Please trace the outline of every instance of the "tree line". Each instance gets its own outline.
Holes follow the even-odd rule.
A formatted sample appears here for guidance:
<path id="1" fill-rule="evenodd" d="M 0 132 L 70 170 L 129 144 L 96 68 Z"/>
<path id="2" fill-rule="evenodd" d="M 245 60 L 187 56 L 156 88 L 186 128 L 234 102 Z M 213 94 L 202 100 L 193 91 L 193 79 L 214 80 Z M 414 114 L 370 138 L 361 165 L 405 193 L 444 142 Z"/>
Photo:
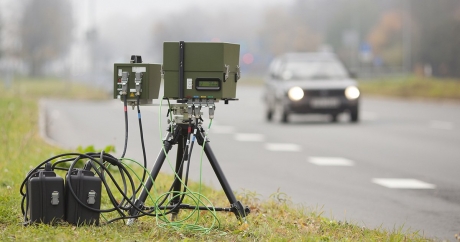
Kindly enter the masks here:
<path id="1" fill-rule="evenodd" d="M 257 12 L 247 9 L 239 9 L 237 15 L 232 8 L 213 13 L 196 7 L 185 12 L 172 13 L 165 18 L 146 25 L 151 34 L 150 48 L 155 55 L 161 56 L 162 42 L 171 40 L 236 42 L 241 44 L 241 54 L 249 53 L 255 58 L 253 63 L 241 67 L 247 71 L 263 72 L 272 58 L 282 53 L 290 51 L 307 51 L 330 50 L 335 52 L 352 68 L 398 67 L 402 71 L 408 73 L 430 74 L 442 77 L 460 77 L 460 1 L 456 0 L 328 0 L 297 0 L 291 5 L 281 5 L 273 7 L 260 6 L 262 10 Z M 27 64 L 31 75 L 42 75 L 48 64 L 66 56 L 75 38 L 73 34 L 74 20 L 72 5 L 69 0 L 30 0 L 22 2 L 17 34 L 21 49 L 15 55 L 20 56 Z M 8 49 L 0 48 L 0 58 L 8 53 Z M 0 34 L 4 29 L 4 24 L 0 23 Z M 102 43 L 110 40 L 98 39 Z"/>

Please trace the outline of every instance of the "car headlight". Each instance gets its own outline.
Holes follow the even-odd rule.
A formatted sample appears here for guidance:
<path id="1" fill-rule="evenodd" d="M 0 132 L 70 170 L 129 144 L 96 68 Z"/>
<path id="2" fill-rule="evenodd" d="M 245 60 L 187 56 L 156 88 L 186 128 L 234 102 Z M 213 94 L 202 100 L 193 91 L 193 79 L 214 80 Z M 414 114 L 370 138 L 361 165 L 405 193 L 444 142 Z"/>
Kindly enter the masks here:
<path id="1" fill-rule="evenodd" d="M 350 86 L 345 89 L 345 95 L 347 99 L 351 100 L 356 99 L 360 96 L 360 92 L 358 88 L 354 86 Z"/>
<path id="2" fill-rule="evenodd" d="M 292 101 L 296 101 L 301 100 L 304 96 L 304 92 L 302 88 L 298 87 L 291 87 L 288 92 L 288 96 Z"/>

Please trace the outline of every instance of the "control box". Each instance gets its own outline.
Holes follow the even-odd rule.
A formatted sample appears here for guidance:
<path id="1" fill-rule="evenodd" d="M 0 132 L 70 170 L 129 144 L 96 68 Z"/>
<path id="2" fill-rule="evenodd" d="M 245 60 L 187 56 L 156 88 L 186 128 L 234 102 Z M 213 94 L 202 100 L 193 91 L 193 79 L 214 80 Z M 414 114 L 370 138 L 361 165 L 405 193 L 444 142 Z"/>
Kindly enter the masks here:
<path id="1" fill-rule="evenodd" d="M 114 90 L 113 97 L 116 99 L 120 98 L 123 102 L 126 94 L 127 102 L 136 102 L 139 95 L 139 104 L 151 104 L 153 99 L 158 99 L 161 81 L 161 64 L 137 63 L 114 63 Z"/>
<path id="2" fill-rule="evenodd" d="M 237 82 L 240 76 L 239 59 L 240 46 L 238 44 L 214 42 L 164 42 L 163 55 L 164 89 L 164 96 L 168 98 L 185 100 L 196 99 L 208 99 L 219 100 L 232 99 L 236 98 L 236 92 Z"/>

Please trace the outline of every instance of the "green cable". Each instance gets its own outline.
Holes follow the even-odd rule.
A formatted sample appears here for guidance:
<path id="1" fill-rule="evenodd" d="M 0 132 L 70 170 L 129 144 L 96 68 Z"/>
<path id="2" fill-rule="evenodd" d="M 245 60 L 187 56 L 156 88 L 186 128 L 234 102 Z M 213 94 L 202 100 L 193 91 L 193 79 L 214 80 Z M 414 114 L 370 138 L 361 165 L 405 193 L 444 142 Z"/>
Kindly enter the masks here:
<path id="1" fill-rule="evenodd" d="M 139 175 L 135 172 L 133 168 L 132 168 L 125 162 L 123 162 L 123 160 L 127 160 L 133 162 L 143 169 L 145 171 L 147 171 L 148 177 L 150 179 L 153 181 L 153 178 L 146 168 L 143 165 L 136 161 L 132 159 L 126 158 L 122 158 L 122 164 L 130 170 L 136 177 L 141 183 L 144 188 L 145 188 L 145 184 L 144 182 Z M 156 204 L 155 201 L 152 197 L 149 190 L 145 189 L 148 195 L 148 196 L 154 204 L 156 208 Z M 155 182 L 153 182 L 153 184 L 154 197 L 156 192 L 157 193 Z"/>
<path id="2" fill-rule="evenodd" d="M 157 212 L 157 226 L 164 226 L 159 223 L 159 220 L 163 221 L 166 225 L 171 226 L 175 228 L 189 228 L 195 231 L 198 228 L 205 233 L 209 233 L 210 230 L 214 228 L 217 220 L 218 226 L 220 226 L 220 222 L 216 214 L 215 208 L 212 204 L 209 199 L 201 193 L 202 177 L 202 165 L 204 146 L 206 141 L 207 133 L 203 145 L 200 166 L 199 191 L 198 193 L 192 191 L 175 172 L 167 154 L 163 143 L 162 147 L 163 151 L 170 167 L 173 171 L 175 176 L 183 186 L 186 192 L 178 191 L 173 192 L 177 195 L 171 197 L 169 201 L 170 201 L 177 196 L 185 195 L 191 199 L 196 202 L 196 207 L 191 214 L 184 219 L 178 222 L 172 222 L 165 218 L 167 216 L 159 216 Z M 204 205 L 212 215 L 214 219 L 210 228 L 205 228 L 201 226 L 195 224 L 190 227 L 190 225 L 183 224 L 182 222 L 188 219 L 195 213 L 200 210 L 198 208 L 200 203 Z M 163 97 L 160 102 L 159 119 L 159 125 L 160 139 L 162 140 L 162 133 L 161 110 L 163 99 Z M 169 196 L 172 192 L 166 192 L 158 197 L 155 204 L 164 196 Z M 211 206 L 213 209 L 209 209 L 209 206 L 205 205 L 201 198 L 205 199 Z M 170 119 L 172 122 L 171 105 L 168 98 L 168 106 L 170 110 Z M 195 221 L 195 223 L 199 222 L 199 212 Z M 211 120 L 208 129 L 211 127 L 212 119 Z M 172 125 L 170 131 L 172 134 Z"/>

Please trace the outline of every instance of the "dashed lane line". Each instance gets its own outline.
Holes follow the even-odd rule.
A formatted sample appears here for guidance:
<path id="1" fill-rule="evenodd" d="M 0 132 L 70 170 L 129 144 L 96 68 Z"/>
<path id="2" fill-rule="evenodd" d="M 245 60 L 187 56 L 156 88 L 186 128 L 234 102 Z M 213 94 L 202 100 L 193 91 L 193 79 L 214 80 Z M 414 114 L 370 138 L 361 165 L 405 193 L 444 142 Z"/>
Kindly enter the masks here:
<path id="1" fill-rule="evenodd" d="M 265 143 L 265 148 L 270 151 L 275 151 L 292 152 L 297 152 L 301 151 L 301 146 L 296 144 L 288 143 L 267 143 L 266 145 Z"/>
<path id="2" fill-rule="evenodd" d="M 434 129 L 448 130 L 452 130 L 454 126 L 452 122 L 445 121 L 433 120 L 431 121 L 430 122 L 430 127 Z"/>
<path id="3" fill-rule="evenodd" d="M 265 140 L 265 136 L 263 134 L 253 133 L 237 133 L 234 135 L 234 139 L 238 141 L 247 142 L 262 142 Z"/>
<path id="4" fill-rule="evenodd" d="M 388 188 L 397 189 L 433 189 L 437 187 L 433 184 L 428 183 L 415 179 L 410 179 L 390 178 L 376 178 L 372 179 L 373 184 L 374 183 Z"/>
<path id="5" fill-rule="evenodd" d="M 355 164 L 355 162 L 351 160 L 345 158 L 339 157 L 309 157 L 307 161 L 311 163 L 320 166 L 354 166 Z"/>

